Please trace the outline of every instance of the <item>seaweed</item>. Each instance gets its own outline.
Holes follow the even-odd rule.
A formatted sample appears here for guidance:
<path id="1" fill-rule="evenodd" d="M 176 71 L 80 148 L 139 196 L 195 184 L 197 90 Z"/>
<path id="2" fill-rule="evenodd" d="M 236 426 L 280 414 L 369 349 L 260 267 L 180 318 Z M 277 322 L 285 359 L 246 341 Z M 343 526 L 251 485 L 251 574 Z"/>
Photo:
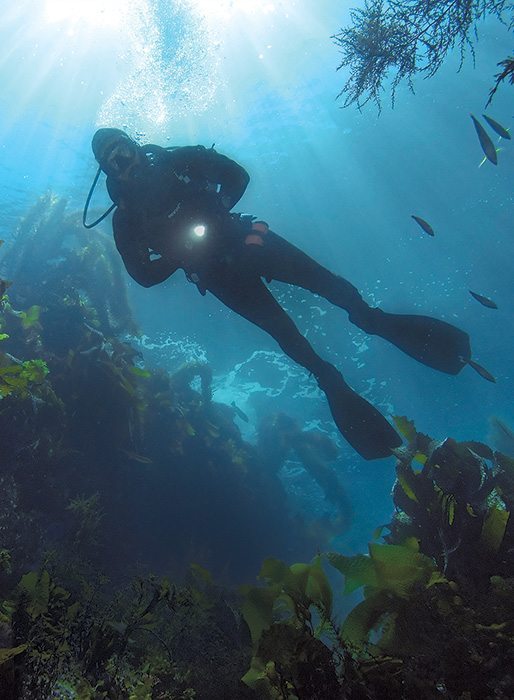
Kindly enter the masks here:
<path id="1" fill-rule="evenodd" d="M 28 214 L 19 231 L 20 259 L 15 256 L 16 240 L 6 260 L 13 285 L 4 284 L 0 301 L 0 432 L 3 438 L 0 477 L 0 696 L 29 700 L 54 696 L 77 698 L 199 698 L 352 699 L 430 697 L 481 700 L 509 698 L 514 694 L 512 667 L 514 632 L 514 533 L 510 513 L 514 497 L 514 457 L 480 442 L 433 439 L 417 431 L 412 420 L 395 418 L 406 444 L 396 452 L 396 480 L 393 491 L 394 512 L 388 526 L 380 526 L 367 554 L 348 556 L 341 552 L 311 555 L 327 548 L 327 539 L 310 537 L 302 522 L 289 514 L 277 471 L 292 450 L 339 505 L 341 501 L 329 463 L 338 455 L 331 440 L 316 431 L 303 431 L 286 415 L 262 424 L 256 447 L 245 442 L 237 426 L 235 408 L 212 400 L 212 367 L 196 362 L 169 372 L 147 368 L 141 355 L 127 340 L 126 292 L 104 282 L 116 260 L 95 247 L 81 255 L 83 241 L 62 242 L 62 234 L 77 221 L 56 200 L 45 198 Z M 88 288 L 85 274 L 94 260 L 101 260 L 92 284 L 114 296 L 103 312 L 101 294 Z M 342 621 L 345 591 L 362 591 L 361 599 Z M 233 587 L 254 575 L 256 562 L 266 557 L 259 586 Z M 34 251 L 37 244 L 62 258 L 51 263 Z M 496 423 L 509 448 L 509 426 Z M 65 271 L 74 270 L 61 289 L 58 283 Z M 345 578 L 344 590 L 336 581 L 341 573 Z M 33 294 L 28 275 L 35 274 Z"/>
<path id="2" fill-rule="evenodd" d="M 262 418 L 258 426 L 258 439 L 257 446 L 260 454 L 264 457 L 268 470 L 276 475 L 291 454 L 296 456 L 310 476 L 315 480 L 322 490 L 326 500 L 336 513 L 329 526 L 340 534 L 350 527 L 353 515 L 352 504 L 332 464 L 339 456 L 337 445 L 327 434 L 318 430 L 302 430 L 297 422 L 287 414 L 282 412 L 270 414 Z"/>
<path id="3" fill-rule="evenodd" d="M 336 634 L 332 618 L 332 591 L 328 580 L 322 568 L 321 560 L 319 556 L 309 564 L 295 564 L 290 567 L 275 559 L 265 560 L 259 576 L 266 581 L 266 588 L 246 587 L 242 589 L 244 600 L 242 611 L 251 633 L 254 653 L 250 667 L 242 680 L 257 692 L 259 697 L 289 700 L 296 698 L 336 698 L 341 696 L 332 651 L 322 642 L 322 637 Z"/>
<path id="4" fill-rule="evenodd" d="M 346 556 L 336 551 L 318 557 L 310 564 L 287 565 L 277 560 L 266 561 L 260 574 L 267 586 L 244 589 L 242 611 L 252 634 L 254 656 L 244 680 L 262 698 L 380 698 L 384 697 L 509 698 L 514 690 L 514 677 L 509 670 L 514 653 L 514 610 L 512 593 L 514 584 L 513 533 L 509 507 L 514 462 L 479 442 L 436 441 L 417 432 L 413 422 L 400 416 L 394 421 L 408 443 L 397 451 L 397 480 L 392 493 L 396 508 L 391 524 L 378 528 L 377 538 L 387 529 L 383 543 L 371 542 L 368 554 Z M 341 603 L 321 565 L 325 560 L 345 577 L 344 595 L 363 588 L 363 598 L 340 623 L 332 612 Z M 306 682 L 303 663 L 310 669 Z"/>
<path id="5" fill-rule="evenodd" d="M 512 5 L 504 0 L 479 0 L 463 2 L 452 0 L 435 0 L 428 3 L 423 0 L 367 0 L 362 9 L 351 9 L 350 14 L 351 24 L 332 36 L 343 55 L 338 69 L 346 68 L 350 73 L 338 97 L 343 97 L 345 107 L 355 103 L 360 110 L 368 101 L 374 102 L 380 112 L 382 94 L 385 84 L 389 82 L 393 107 L 397 89 L 403 80 L 413 92 L 413 80 L 416 76 L 431 77 L 438 71 L 447 55 L 455 46 L 459 50 L 461 67 L 468 52 L 475 59 L 474 46 L 478 39 L 478 24 L 491 15 L 507 26 L 512 27 Z M 499 64 L 505 68 L 496 78 L 496 83 L 490 93 L 488 105 L 502 80 L 512 76 L 512 62 L 509 58 Z"/>
<path id="6" fill-rule="evenodd" d="M 199 573 L 205 565 L 229 585 L 247 577 L 270 548 L 277 556 L 289 550 L 306 553 L 313 546 L 306 531 L 288 516 L 278 479 L 269 479 L 257 449 L 243 440 L 235 421 L 235 409 L 212 400 L 212 367 L 195 363 L 168 372 L 146 368 L 142 354 L 127 339 L 135 329 L 127 302 L 126 287 L 111 239 L 98 234 L 82 236 L 76 214 L 67 216 L 65 204 L 48 195 L 26 215 L 13 239 L 2 247 L 4 270 L 14 282 L 3 282 L 0 303 L 0 432 L 2 436 L 2 467 L 0 471 L 0 696 L 31 699 L 52 696 L 95 698 L 201 697 L 217 699 L 221 687 L 228 697 L 250 697 L 240 679 L 250 658 L 250 640 L 231 591 L 219 589 Z M 199 562 L 194 574 L 188 574 L 191 562 Z M 219 685 L 211 685 L 214 672 Z"/>

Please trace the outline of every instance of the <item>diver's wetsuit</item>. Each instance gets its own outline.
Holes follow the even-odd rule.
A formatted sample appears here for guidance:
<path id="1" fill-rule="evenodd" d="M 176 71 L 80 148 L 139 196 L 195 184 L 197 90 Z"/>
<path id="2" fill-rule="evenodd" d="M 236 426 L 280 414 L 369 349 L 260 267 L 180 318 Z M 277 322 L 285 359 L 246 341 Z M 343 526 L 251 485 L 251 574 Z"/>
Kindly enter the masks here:
<path id="1" fill-rule="evenodd" d="M 138 172 L 136 177 L 124 187 L 108 180 L 109 193 L 115 202 L 125 204 L 116 210 L 113 223 L 116 244 L 129 274 L 144 287 L 160 283 L 178 269 L 184 269 L 189 279 L 193 279 L 202 292 L 209 291 L 227 306 L 274 337 L 284 352 L 319 379 L 327 369 L 327 363 L 318 356 L 291 319 L 271 294 L 263 280 L 276 280 L 304 288 L 365 319 L 365 311 L 369 309 L 353 285 L 324 268 L 303 252 L 260 223 L 253 224 L 252 218 L 231 213 L 220 203 L 224 196 L 231 208 L 245 192 L 249 177 L 240 165 L 213 150 L 200 147 L 182 147 L 170 151 L 156 146 L 143 148 L 151 157 L 149 165 Z M 194 225 L 206 225 L 205 235 L 197 238 L 193 231 Z M 209 190 L 210 183 L 222 185 L 220 191 Z M 163 257 L 151 260 L 151 251 Z"/>
<path id="2" fill-rule="evenodd" d="M 142 161 L 123 179 L 108 177 L 107 188 L 116 208 L 113 219 L 115 242 L 129 274 L 141 285 L 148 287 L 162 282 L 178 269 L 183 269 L 203 295 L 208 290 L 227 306 L 271 335 L 287 355 L 314 375 L 327 397 L 332 414 L 341 433 L 364 458 L 371 459 L 388 456 L 402 441 L 381 414 L 348 386 L 336 368 L 321 358 L 272 295 L 263 281 L 276 280 L 305 288 L 349 312 L 350 321 L 366 332 L 382 336 L 419 361 L 448 373 L 457 374 L 470 354 L 468 335 L 453 326 L 429 317 L 390 314 L 368 306 L 353 285 L 328 270 L 252 217 L 229 212 L 243 194 L 249 182 L 249 175 L 239 164 L 214 150 L 197 145 L 168 149 L 149 145 L 141 147 Z"/>

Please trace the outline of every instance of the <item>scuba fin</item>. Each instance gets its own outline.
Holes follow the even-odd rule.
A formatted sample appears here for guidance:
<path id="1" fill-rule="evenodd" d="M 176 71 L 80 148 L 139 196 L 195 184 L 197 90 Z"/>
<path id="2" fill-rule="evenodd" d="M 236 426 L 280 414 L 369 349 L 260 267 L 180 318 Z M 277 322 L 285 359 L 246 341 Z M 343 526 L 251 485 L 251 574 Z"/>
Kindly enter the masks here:
<path id="1" fill-rule="evenodd" d="M 439 371 L 451 374 L 457 374 L 469 362 L 471 355 L 470 340 L 468 334 L 447 322 L 421 315 L 399 314 L 386 313 L 378 309 L 371 309 L 369 323 L 364 324 L 363 330 L 381 337 L 390 342 L 405 353 L 420 362 Z"/>
<path id="2" fill-rule="evenodd" d="M 341 434 L 354 449 L 366 460 L 380 459 L 391 456 L 392 450 L 402 444 L 401 438 L 380 412 L 347 385 L 342 376 L 332 365 L 327 366 L 321 377 L 317 377 L 320 388 L 325 392 L 333 418 Z"/>

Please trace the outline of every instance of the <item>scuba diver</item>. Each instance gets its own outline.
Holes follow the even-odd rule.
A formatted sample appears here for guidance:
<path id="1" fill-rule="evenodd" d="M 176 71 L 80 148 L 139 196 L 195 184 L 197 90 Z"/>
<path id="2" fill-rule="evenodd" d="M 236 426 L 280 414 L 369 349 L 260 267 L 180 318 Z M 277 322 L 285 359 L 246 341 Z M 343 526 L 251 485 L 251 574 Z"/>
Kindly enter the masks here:
<path id="1" fill-rule="evenodd" d="M 90 229 L 114 209 L 112 225 L 115 243 L 128 273 L 140 285 L 148 287 L 161 283 L 179 269 L 183 269 L 188 280 L 195 283 L 201 294 L 211 293 L 229 308 L 270 334 L 289 357 L 311 373 L 326 396 L 334 420 L 341 434 L 362 457 L 369 460 L 387 457 L 403 441 L 379 411 L 350 387 L 336 368 L 318 355 L 271 293 L 265 283 L 275 280 L 300 287 L 321 296 L 349 313 L 349 321 L 368 334 L 382 337 L 419 362 L 446 373 L 457 374 L 470 359 L 469 337 L 465 332 L 443 321 L 420 315 L 391 314 L 369 306 L 350 282 L 326 269 L 253 216 L 231 212 L 246 190 L 250 177 L 242 166 L 211 148 L 198 145 L 166 148 L 150 144 L 141 146 L 119 129 L 101 128 L 93 135 L 92 148 L 99 167 L 85 205 L 83 223 Z M 86 223 L 87 210 L 101 170 L 107 175 L 107 189 L 113 205 L 91 225 Z"/>

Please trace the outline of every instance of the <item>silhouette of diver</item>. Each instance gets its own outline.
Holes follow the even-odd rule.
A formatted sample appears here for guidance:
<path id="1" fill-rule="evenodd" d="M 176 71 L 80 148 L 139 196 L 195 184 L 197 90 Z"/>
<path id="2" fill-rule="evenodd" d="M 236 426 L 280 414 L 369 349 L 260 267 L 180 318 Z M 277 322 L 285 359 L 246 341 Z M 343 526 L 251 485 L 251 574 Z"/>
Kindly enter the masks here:
<path id="1" fill-rule="evenodd" d="M 368 306 L 351 283 L 328 270 L 252 216 L 230 212 L 244 193 L 250 178 L 242 166 L 211 148 L 192 146 L 165 148 L 152 144 L 140 146 L 120 129 L 102 128 L 93 135 L 92 149 L 99 166 L 84 209 L 84 225 L 90 229 L 114 209 L 113 224 L 114 239 L 127 271 L 144 288 L 161 283 L 180 268 L 204 296 L 207 290 L 234 311 L 271 335 L 287 355 L 314 375 L 320 388 L 325 392 L 335 422 L 342 435 L 363 458 L 372 459 L 387 457 L 402 442 L 397 433 L 377 409 L 351 389 L 337 369 L 319 356 L 269 291 L 264 281 L 276 280 L 309 290 L 348 312 L 350 321 L 366 333 L 384 338 L 418 361 L 443 372 L 456 375 L 470 358 L 469 337 L 465 332 L 445 322 L 420 315 L 397 315 Z M 107 190 L 114 204 L 95 222 L 86 224 L 87 210 L 101 170 L 107 175 Z"/>

